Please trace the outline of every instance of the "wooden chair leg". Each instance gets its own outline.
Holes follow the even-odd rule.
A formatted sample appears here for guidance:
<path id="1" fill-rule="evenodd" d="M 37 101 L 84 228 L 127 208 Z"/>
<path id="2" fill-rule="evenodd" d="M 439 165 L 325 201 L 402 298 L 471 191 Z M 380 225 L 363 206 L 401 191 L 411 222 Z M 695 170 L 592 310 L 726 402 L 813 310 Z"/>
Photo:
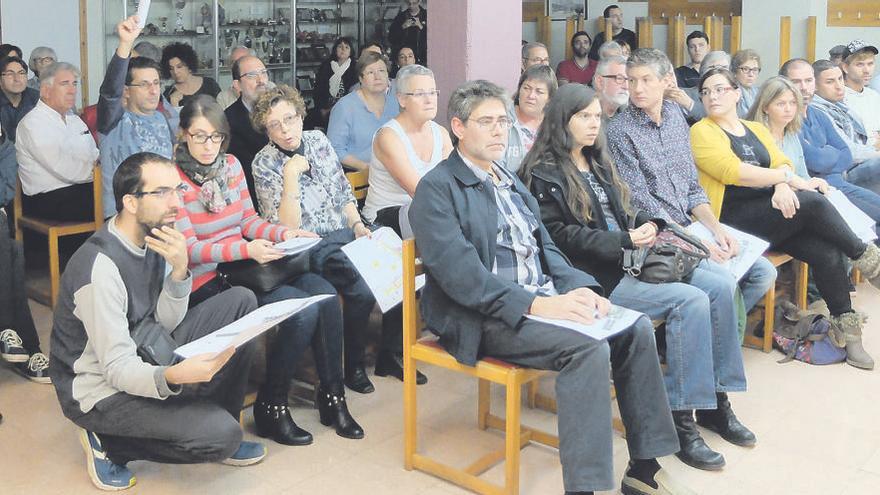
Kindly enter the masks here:
<path id="1" fill-rule="evenodd" d="M 539 379 L 531 380 L 527 385 L 527 401 L 529 408 L 536 408 L 536 400 L 538 392 L 539 386 Z"/>
<path id="2" fill-rule="evenodd" d="M 482 430 L 486 430 L 488 427 L 488 417 L 490 413 L 491 404 L 490 387 L 491 383 L 487 380 L 483 379 L 478 379 L 478 427 Z"/>
<path id="3" fill-rule="evenodd" d="M 50 291 L 50 300 L 52 308 L 54 308 L 56 304 L 60 283 L 60 264 L 58 244 L 58 237 L 54 229 L 50 229 L 48 234 L 49 252 Z"/>
<path id="4" fill-rule="evenodd" d="M 796 295 L 796 299 L 795 303 L 799 309 L 807 309 L 807 291 L 809 271 L 808 270 L 808 264 L 800 261 L 795 261 L 796 265 L 795 287 Z"/>
<path id="5" fill-rule="evenodd" d="M 861 274 L 859 270 L 853 267 L 852 272 L 852 281 L 855 286 L 859 285 L 861 282 L 861 278 L 862 280 Z"/>
<path id="6" fill-rule="evenodd" d="M 772 350 L 773 332 L 775 325 L 775 285 L 771 285 L 764 298 L 764 309 L 765 313 L 764 317 L 763 338 L 763 352 L 768 353 Z"/>
<path id="7" fill-rule="evenodd" d="M 404 466 L 406 470 L 413 470 L 413 459 L 417 446 L 417 405 L 416 376 L 415 371 L 416 363 L 408 351 L 404 353 L 404 445 Z"/>
<path id="8" fill-rule="evenodd" d="M 521 389 L 514 373 L 509 373 L 507 378 L 506 393 L 505 442 L 505 490 L 507 494 L 514 495 L 519 494 L 519 470 L 521 442 L 520 444 L 521 426 L 520 416 L 521 406 Z"/>

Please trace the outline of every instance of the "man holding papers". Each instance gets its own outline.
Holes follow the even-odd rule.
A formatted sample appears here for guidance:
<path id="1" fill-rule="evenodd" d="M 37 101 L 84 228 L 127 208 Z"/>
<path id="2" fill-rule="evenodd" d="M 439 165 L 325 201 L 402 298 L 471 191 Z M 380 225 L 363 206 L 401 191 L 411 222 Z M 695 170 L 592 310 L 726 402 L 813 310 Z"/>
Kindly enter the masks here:
<path id="1" fill-rule="evenodd" d="M 571 494 L 613 489 L 611 414 L 608 377 L 612 372 L 624 421 L 631 461 L 623 479 L 622 493 L 691 494 L 690 490 L 675 483 L 655 458 L 676 452 L 679 447 L 657 358 L 651 325 L 645 316 L 609 340 L 596 340 L 567 328 L 537 321 L 528 316 L 588 323 L 607 314 L 611 304 L 593 290 L 602 290 L 592 277 L 571 267 L 541 223 L 537 203 L 520 181 L 496 162 L 504 156 L 511 119 L 506 110 L 511 104 L 505 90 L 487 81 L 470 81 L 453 91 L 447 111 L 458 142 L 457 150 L 420 180 L 408 215 L 428 275 L 421 304 L 427 328 L 439 336 L 441 345 L 464 365 L 474 365 L 480 357 L 494 357 L 523 366 L 560 371 L 556 382 L 561 461 L 566 492 Z"/>
<path id="2" fill-rule="evenodd" d="M 79 427 L 91 481 L 102 490 L 121 490 L 134 485 L 135 478 L 125 465 L 134 459 L 171 463 L 221 462 L 242 467 L 261 461 L 267 452 L 262 444 L 243 441 L 238 419 L 253 351 L 250 346 L 194 356 L 167 367 L 146 363 L 130 333 L 143 321 L 154 320 L 181 346 L 238 319 L 256 307 L 255 295 L 246 289 L 230 289 L 187 312 L 192 280 L 184 236 L 172 228 L 180 204 L 178 194 L 180 179 L 173 163 L 157 154 L 142 152 L 123 160 L 112 180 L 118 212 L 75 253 L 64 272 L 51 337 L 52 360 L 51 377 L 64 414 Z"/>

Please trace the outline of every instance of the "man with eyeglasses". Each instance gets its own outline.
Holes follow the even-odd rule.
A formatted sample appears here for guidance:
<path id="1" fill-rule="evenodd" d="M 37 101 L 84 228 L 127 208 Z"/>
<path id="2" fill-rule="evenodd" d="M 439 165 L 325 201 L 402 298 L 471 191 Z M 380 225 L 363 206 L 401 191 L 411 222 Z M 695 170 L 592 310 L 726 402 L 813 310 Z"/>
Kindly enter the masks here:
<path id="1" fill-rule="evenodd" d="M 547 48 L 543 43 L 537 42 L 529 42 L 522 46 L 521 50 L 522 64 L 522 71 L 524 71 L 530 67 L 536 65 L 550 65 L 550 57 Z"/>
<path id="2" fill-rule="evenodd" d="M 223 90 L 216 98 L 218 104 L 224 109 L 225 109 L 232 105 L 240 96 L 240 91 L 236 90 L 234 83 L 231 86 Z M 231 67 L 241 58 L 249 55 L 254 56 L 255 54 L 254 50 L 241 45 L 238 45 L 230 50 L 226 66 Z"/>
<path id="3" fill-rule="evenodd" d="M 270 88 L 275 86 L 269 79 L 268 71 L 263 63 L 258 57 L 251 55 L 246 55 L 234 61 L 231 68 L 233 81 L 232 86 L 234 90 L 240 94 L 239 98 L 226 109 L 225 113 L 230 125 L 230 139 L 228 152 L 239 159 L 246 179 L 248 189 L 252 198 L 257 198 L 252 169 L 252 163 L 255 156 L 268 142 L 268 138 L 265 133 L 256 132 L 251 122 L 251 113 L 258 98 Z M 259 213 L 259 206 L 255 200 L 254 205 Z"/>
<path id="4" fill-rule="evenodd" d="M 596 90 L 603 113 L 603 120 L 605 124 L 625 107 L 629 100 L 629 95 L 626 71 L 626 57 L 614 55 L 603 59 L 598 63 L 592 85 Z"/>
<path id="5" fill-rule="evenodd" d="M 202 337 L 238 319 L 257 307 L 251 291 L 237 286 L 215 296 L 188 310 L 192 281 L 184 235 L 173 228 L 181 202 L 181 178 L 174 163 L 154 153 L 140 152 L 124 159 L 111 179 L 117 213 L 76 252 L 64 272 L 51 335 L 53 366 L 51 376 L 64 415 L 80 428 L 79 438 L 86 454 L 87 470 L 94 485 L 102 490 L 121 490 L 133 486 L 136 480 L 126 464 L 137 459 L 174 464 L 216 462 L 237 466 L 256 464 L 267 454 L 264 445 L 243 440 L 238 420 L 254 349 L 249 345 L 167 362 L 153 362 L 132 337 L 136 328 L 147 326 L 170 337 L 177 347 Z"/>
<path id="6" fill-rule="evenodd" d="M 22 118 L 35 107 L 40 98 L 40 92 L 27 86 L 28 65 L 20 58 L 16 57 L 6 57 L 0 61 L 0 127 L 2 127 L 2 136 L 14 143 L 16 139 L 16 129 Z"/>
<path id="7" fill-rule="evenodd" d="M 572 267 L 543 226 L 537 201 L 518 178 L 501 164 L 512 120 L 508 112 L 512 102 L 503 88 L 483 80 L 468 82 L 456 89 L 450 97 L 447 114 L 458 142 L 450 156 L 420 179 L 408 215 L 427 275 L 420 306 L 428 329 L 439 335 L 439 343 L 462 364 L 472 366 L 482 357 L 493 357 L 526 367 L 559 371 L 556 383 L 558 409 L 559 451 L 566 494 L 584 494 L 613 488 L 611 410 L 608 377 L 612 371 L 626 429 L 631 461 L 623 478 L 623 493 L 693 494 L 672 481 L 655 459 L 678 450 L 650 321 L 644 316 L 610 339 L 597 340 L 563 327 L 529 318 L 565 319 L 587 324 L 607 314 L 611 306 L 593 277 Z"/>
<path id="8" fill-rule="evenodd" d="M 112 190 L 112 178 L 118 165 L 129 156 L 140 151 L 148 151 L 171 159 L 175 133 L 178 127 L 179 115 L 169 104 L 159 110 L 162 89 L 158 62 L 144 57 L 130 57 L 134 42 L 142 30 L 138 25 L 137 16 L 131 16 L 118 23 L 116 27 L 119 43 L 115 52 L 108 65 L 100 91 L 97 113 L 97 125 L 103 181 L 103 198 L 104 216 L 109 217 L 117 211 Z"/>
<path id="9" fill-rule="evenodd" d="M 30 216 L 62 221 L 87 221 L 94 218 L 94 199 L 92 184 L 93 167 L 99 153 L 85 123 L 74 113 L 80 73 L 78 69 L 69 63 L 57 62 L 41 70 L 41 98 L 34 110 L 27 115 L 18 126 L 16 149 L 23 195 L 22 204 L 24 213 Z"/>

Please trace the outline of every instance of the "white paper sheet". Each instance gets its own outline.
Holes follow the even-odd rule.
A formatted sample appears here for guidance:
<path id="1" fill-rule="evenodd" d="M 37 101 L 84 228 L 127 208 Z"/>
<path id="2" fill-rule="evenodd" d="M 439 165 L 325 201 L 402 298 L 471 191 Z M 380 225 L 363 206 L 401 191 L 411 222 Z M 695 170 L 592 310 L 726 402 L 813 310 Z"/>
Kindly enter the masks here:
<path id="1" fill-rule="evenodd" d="M 321 238 L 301 237 L 295 237 L 285 241 L 281 242 L 274 245 L 275 248 L 283 251 L 285 255 L 290 255 L 299 253 L 317 245 L 321 240 Z"/>
<path id="2" fill-rule="evenodd" d="M 604 340 L 630 327 L 643 314 L 620 306 L 612 305 L 611 309 L 605 317 L 594 321 L 592 325 L 586 325 L 569 320 L 551 319 L 527 314 L 527 318 L 534 320 L 559 326 L 571 329 L 597 340 Z"/>
<path id="3" fill-rule="evenodd" d="M 857 207 L 839 190 L 835 189 L 828 192 L 825 196 L 838 211 L 854 233 L 863 241 L 867 243 L 872 242 L 878 237 L 875 231 L 875 222 L 870 217 Z"/>
<path id="4" fill-rule="evenodd" d="M 380 308 L 383 313 L 401 303 L 403 275 L 402 266 L 402 240 L 391 228 L 383 227 L 372 233 L 370 237 L 361 237 L 341 248 L 351 261 L 365 281 L 376 299 Z M 422 287 L 426 281 L 424 275 L 419 275 L 416 280 L 417 289 Z"/>
<path id="5" fill-rule="evenodd" d="M 721 264 L 729 269 L 737 281 L 741 279 L 750 268 L 766 251 L 769 247 L 769 243 L 757 237 L 722 224 L 725 229 L 736 238 L 739 244 L 739 250 L 736 256 Z M 715 242 L 712 234 L 702 223 L 695 222 L 687 227 L 687 230 L 701 239 L 710 242 Z"/>
<path id="6" fill-rule="evenodd" d="M 181 357 L 186 358 L 205 353 L 218 353 L 231 346 L 239 347 L 296 313 L 310 305 L 334 295 L 325 294 L 313 296 L 307 298 L 289 299 L 268 304 L 257 309 L 237 320 L 201 338 L 177 348 L 174 352 Z"/>
<path id="7" fill-rule="evenodd" d="M 145 27 L 150 6 L 152 0 L 140 0 L 137 10 L 136 14 L 139 20 L 138 23 L 139 28 L 143 29 Z"/>

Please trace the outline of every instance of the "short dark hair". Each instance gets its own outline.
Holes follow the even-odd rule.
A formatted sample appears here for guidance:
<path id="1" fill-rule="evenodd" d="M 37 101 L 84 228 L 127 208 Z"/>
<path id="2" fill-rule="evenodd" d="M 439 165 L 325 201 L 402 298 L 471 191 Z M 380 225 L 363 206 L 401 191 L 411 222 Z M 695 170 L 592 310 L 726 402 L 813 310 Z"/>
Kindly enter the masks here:
<path id="1" fill-rule="evenodd" d="M 686 47 L 691 40 L 701 38 L 705 40 L 708 45 L 709 41 L 708 35 L 704 32 L 697 30 L 695 30 L 688 35 L 686 39 Z"/>
<path id="2" fill-rule="evenodd" d="M 195 73 L 198 69 L 198 57 L 192 46 L 187 43 L 179 42 L 172 42 L 165 46 L 162 52 L 161 64 L 162 76 L 167 79 L 171 77 L 170 68 L 170 60 L 177 57 L 191 72 Z"/>
<path id="3" fill-rule="evenodd" d="M 11 52 L 16 52 L 18 58 L 23 58 L 23 53 L 20 47 L 11 44 L 7 44 L 3 43 L 5 44 L 0 44 L 0 58 L 5 58 L 10 55 Z"/>
<path id="4" fill-rule="evenodd" d="M 698 86 L 698 91 L 702 91 L 706 80 L 711 77 L 717 75 L 723 76 L 734 89 L 739 88 L 740 86 L 731 70 L 725 67 L 715 67 L 710 69 L 704 74 L 701 77 Z"/>
<path id="5" fill-rule="evenodd" d="M 172 161 L 160 155 L 150 152 L 138 152 L 128 157 L 119 165 L 114 174 L 112 180 L 113 193 L 117 212 L 121 211 L 123 207 L 123 196 L 140 192 L 143 187 L 142 168 L 148 163 L 160 163 L 175 166 Z"/>
<path id="6" fill-rule="evenodd" d="M 230 126 L 222 106 L 216 102 L 215 98 L 209 95 L 202 94 L 196 96 L 188 101 L 183 107 L 180 112 L 179 128 L 184 132 L 188 132 L 193 120 L 199 117 L 203 117 L 215 128 L 217 132 L 225 135 L 225 139 L 221 142 L 220 153 L 224 153 L 228 149 L 230 138 Z"/>
<path id="7" fill-rule="evenodd" d="M 158 62 L 150 58 L 138 56 L 130 59 L 126 75 L 125 84 L 130 85 L 133 80 L 133 71 L 139 69 L 153 69 L 157 71 L 157 75 L 161 75 L 162 71 Z"/>
<path id="8" fill-rule="evenodd" d="M 345 36 L 341 36 L 335 40 L 330 51 L 329 60 L 337 61 L 338 62 L 336 54 L 338 46 L 343 43 L 347 44 L 352 51 L 354 48 L 351 38 Z M 351 59 L 352 58 L 350 54 Z"/>
<path id="9" fill-rule="evenodd" d="M 780 76 L 788 77 L 788 72 L 791 67 L 796 64 L 802 63 L 812 67 L 812 64 L 807 60 L 803 58 L 793 58 L 784 62 L 780 68 L 778 72 Z"/>
<path id="10" fill-rule="evenodd" d="M 614 4 L 607 6 L 603 11 L 603 17 L 607 19 L 610 15 L 610 11 L 614 9 L 616 9 L 621 10 L 619 6 L 615 4 Z"/>
<path id="11" fill-rule="evenodd" d="M 815 61 L 812 65 L 814 72 L 815 76 L 818 80 L 819 76 L 822 72 L 836 68 L 840 69 L 840 66 L 826 59 L 821 59 Z"/>
<path id="12" fill-rule="evenodd" d="M 574 33 L 570 40 L 570 44 L 573 49 L 575 39 L 579 37 L 580 36 L 586 36 L 592 45 L 592 37 L 585 31 L 579 31 L 575 33 Z"/>
<path id="13" fill-rule="evenodd" d="M 364 50 L 369 47 L 374 46 L 378 47 L 383 54 L 385 53 L 385 49 L 381 41 L 375 40 L 369 40 L 362 45 L 359 52 L 360 54 Z"/>
<path id="14" fill-rule="evenodd" d="M 19 57 L 15 56 L 6 56 L 0 60 L 0 72 L 6 71 L 7 66 L 11 63 L 17 63 L 21 65 L 26 72 L 28 71 L 28 65 L 24 60 Z"/>
<path id="15" fill-rule="evenodd" d="M 548 99 L 553 97 L 559 87 L 558 81 L 552 68 L 546 65 L 540 64 L 534 65 L 523 71 L 519 80 L 516 93 L 512 96 L 514 105 L 519 105 L 519 93 L 523 85 L 528 81 L 535 81 L 543 83 L 547 86 L 548 94 Z"/>

